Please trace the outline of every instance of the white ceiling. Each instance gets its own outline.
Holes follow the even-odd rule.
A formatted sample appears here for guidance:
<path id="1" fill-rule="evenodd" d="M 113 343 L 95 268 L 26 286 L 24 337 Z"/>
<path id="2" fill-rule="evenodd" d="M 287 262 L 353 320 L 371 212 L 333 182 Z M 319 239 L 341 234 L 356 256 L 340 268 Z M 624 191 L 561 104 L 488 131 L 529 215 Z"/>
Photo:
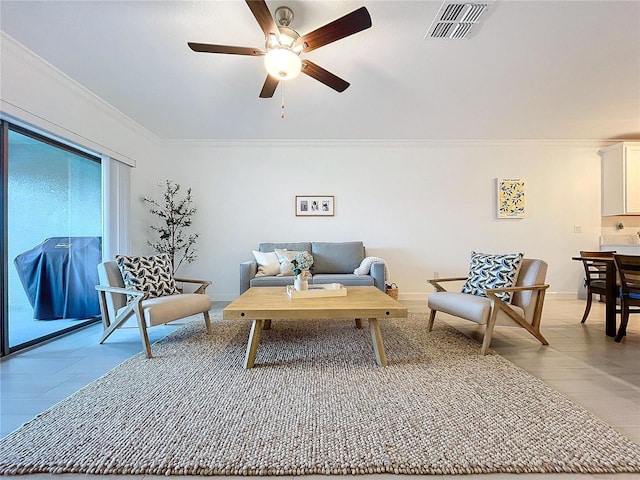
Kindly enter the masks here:
<path id="1" fill-rule="evenodd" d="M 186 46 L 188 41 L 264 48 L 264 35 L 244 1 L 23 1 L 0 0 L 0 25 L 3 31 L 162 139 L 640 139 L 640 0 L 612 1 L 534 1 L 497 0 L 473 37 L 460 40 L 422 39 L 440 6 L 441 1 L 364 0 L 359 2 L 330 0 L 314 1 L 266 0 L 272 13 L 280 5 L 290 6 L 296 15 L 292 26 L 302 35 L 365 4 L 372 17 L 372 28 L 303 55 L 352 84 L 340 94 L 304 74 L 285 84 L 286 119 L 280 119 L 280 86 L 271 100 L 258 98 L 265 76 L 261 57 L 195 53 Z"/>

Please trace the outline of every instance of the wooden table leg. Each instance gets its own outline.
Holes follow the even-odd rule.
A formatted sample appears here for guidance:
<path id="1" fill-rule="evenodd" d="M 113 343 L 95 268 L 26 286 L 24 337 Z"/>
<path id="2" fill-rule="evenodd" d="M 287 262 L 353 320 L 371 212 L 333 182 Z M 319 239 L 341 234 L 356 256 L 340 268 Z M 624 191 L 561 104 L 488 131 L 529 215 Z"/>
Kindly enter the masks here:
<path id="1" fill-rule="evenodd" d="M 245 360 L 245 369 L 251 369 L 254 365 L 255 359 L 262 329 L 263 325 L 263 320 L 253 320 L 252 326 L 250 332 L 246 353 Z"/>
<path id="2" fill-rule="evenodd" d="M 384 346 L 377 318 L 369 318 L 369 324 L 374 352 L 376 357 L 376 361 L 379 366 L 387 366 L 387 361 Z"/>
<path id="3" fill-rule="evenodd" d="M 356 318 L 355 321 L 356 328 L 361 329 L 363 328 L 363 324 L 362 319 L 358 318 Z"/>

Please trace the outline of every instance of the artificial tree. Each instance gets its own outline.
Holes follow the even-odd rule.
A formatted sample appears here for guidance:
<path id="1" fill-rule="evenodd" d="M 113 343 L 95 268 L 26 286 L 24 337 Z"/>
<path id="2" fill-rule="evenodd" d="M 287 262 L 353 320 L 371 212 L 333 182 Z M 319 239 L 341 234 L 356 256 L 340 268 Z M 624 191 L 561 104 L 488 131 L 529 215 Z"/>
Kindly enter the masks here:
<path id="1" fill-rule="evenodd" d="M 160 226 L 151 225 L 150 228 L 157 233 L 159 238 L 155 241 L 148 240 L 147 243 L 158 252 L 167 254 L 171 261 L 174 275 L 183 262 L 191 263 L 197 258 L 194 246 L 198 237 L 198 233 L 187 233 L 192 224 L 192 218 L 198 209 L 193 204 L 191 188 L 187 189 L 185 198 L 179 198 L 180 185 L 166 179 L 162 203 L 150 197 L 144 196 L 142 200 L 150 206 L 150 213 L 158 217 L 163 221 Z"/>

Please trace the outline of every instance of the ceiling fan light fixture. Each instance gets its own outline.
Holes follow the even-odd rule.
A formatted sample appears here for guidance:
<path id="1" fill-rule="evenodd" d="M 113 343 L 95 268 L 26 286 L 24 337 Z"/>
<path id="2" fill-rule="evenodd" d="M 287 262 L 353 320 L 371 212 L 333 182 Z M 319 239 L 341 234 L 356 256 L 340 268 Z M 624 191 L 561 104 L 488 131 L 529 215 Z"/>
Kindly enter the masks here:
<path id="1" fill-rule="evenodd" d="M 264 64 L 267 71 L 271 76 L 280 80 L 289 80 L 294 78 L 300 73 L 302 65 L 299 56 L 290 49 L 283 47 L 277 47 L 266 53 L 264 60 Z"/>
<path id="2" fill-rule="evenodd" d="M 289 48 L 293 47 L 295 42 L 300 36 L 296 31 L 288 27 L 279 27 L 279 43 L 281 46 L 285 46 Z"/>
<path id="3" fill-rule="evenodd" d="M 271 33 L 267 38 L 266 42 L 266 46 L 267 50 L 270 50 L 280 45 L 278 38 L 275 34 Z"/>

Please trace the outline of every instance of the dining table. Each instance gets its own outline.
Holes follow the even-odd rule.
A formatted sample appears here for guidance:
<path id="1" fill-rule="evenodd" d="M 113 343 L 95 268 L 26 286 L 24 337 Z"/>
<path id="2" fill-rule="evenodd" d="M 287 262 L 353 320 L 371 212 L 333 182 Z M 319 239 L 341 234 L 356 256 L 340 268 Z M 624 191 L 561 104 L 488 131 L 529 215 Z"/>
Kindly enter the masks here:
<path id="1" fill-rule="evenodd" d="M 617 302 L 618 293 L 617 290 L 617 276 L 615 262 L 612 257 L 598 257 L 588 256 L 590 257 L 574 256 L 571 260 L 581 261 L 585 260 L 594 261 L 601 263 L 605 270 L 605 287 L 607 292 L 605 302 L 605 332 L 607 336 L 616 337 L 616 324 Z"/>

